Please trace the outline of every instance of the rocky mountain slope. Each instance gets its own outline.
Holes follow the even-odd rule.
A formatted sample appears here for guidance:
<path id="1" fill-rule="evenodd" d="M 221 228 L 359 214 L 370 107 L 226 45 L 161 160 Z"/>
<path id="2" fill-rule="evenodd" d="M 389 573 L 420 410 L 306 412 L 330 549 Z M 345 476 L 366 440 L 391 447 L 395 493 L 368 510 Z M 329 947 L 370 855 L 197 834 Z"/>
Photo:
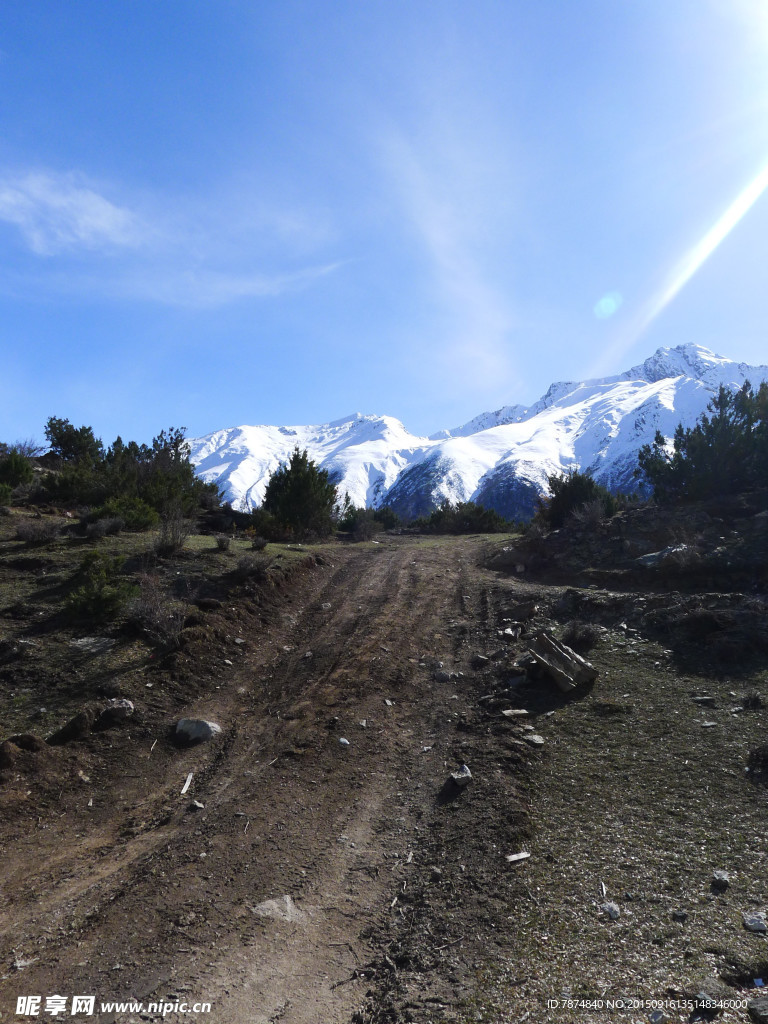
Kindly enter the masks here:
<path id="1" fill-rule="evenodd" d="M 334 478 L 355 504 L 377 507 L 386 504 L 408 517 L 426 513 L 444 501 L 476 501 L 514 519 L 531 515 L 537 495 L 546 489 L 547 475 L 575 468 L 587 472 L 614 491 L 638 489 L 634 474 L 638 449 L 652 440 L 657 430 L 670 438 L 679 422 L 692 427 L 720 385 L 738 389 L 747 379 L 755 386 L 768 379 L 768 366 L 752 366 L 726 359 L 701 346 L 689 344 L 660 349 L 643 363 L 615 376 L 580 382 L 557 382 L 531 407 L 516 405 L 481 414 L 462 426 L 424 438 L 413 435 L 394 417 L 356 414 L 327 424 L 302 426 L 241 426 L 219 430 L 191 441 L 191 457 L 201 478 L 217 483 L 233 506 L 243 510 L 260 505 L 269 477 L 297 445 Z"/>

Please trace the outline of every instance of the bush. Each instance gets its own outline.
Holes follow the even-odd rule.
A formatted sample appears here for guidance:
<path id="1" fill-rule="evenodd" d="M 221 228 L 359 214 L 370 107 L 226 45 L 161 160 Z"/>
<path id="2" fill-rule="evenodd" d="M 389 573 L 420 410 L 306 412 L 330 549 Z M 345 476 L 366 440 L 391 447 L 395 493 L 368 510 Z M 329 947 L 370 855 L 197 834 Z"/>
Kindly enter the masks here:
<path id="1" fill-rule="evenodd" d="M 595 498 L 574 509 L 571 515 L 572 519 L 580 526 L 593 528 L 605 521 L 606 515 L 606 511 L 604 503 L 600 498 Z"/>
<path id="2" fill-rule="evenodd" d="M 299 538 L 328 536 L 334 529 L 333 515 L 336 502 L 336 487 L 330 480 L 328 472 L 320 469 L 309 459 L 306 449 L 302 452 L 296 446 L 288 464 L 282 465 L 271 477 L 266 488 L 262 509 L 273 517 L 277 524 L 294 536 Z"/>
<path id="3" fill-rule="evenodd" d="M 89 523 L 86 527 L 86 537 L 89 539 L 101 539 L 107 536 L 115 535 L 121 532 L 124 527 L 124 521 L 120 518 L 115 517 L 106 519 L 99 519 L 94 522 Z"/>
<path id="4" fill-rule="evenodd" d="M 358 542 L 370 540 L 377 533 L 384 529 L 383 525 L 375 520 L 375 512 L 371 509 L 354 507 L 347 499 L 344 506 L 342 516 L 338 524 L 340 529 L 350 533 L 353 539 Z"/>
<path id="5" fill-rule="evenodd" d="M 247 554 L 242 556 L 238 561 L 236 569 L 236 574 L 241 580 L 256 579 L 260 581 L 266 580 L 268 570 L 274 561 L 273 557 L 262 553 L 260 554 Z"/>
<path id="6" fill-rule="evenodd" d="M 382 525 L 384 530 L 396 529 L 401 523 L 400 517 L 394 510 L 387 506 L 382 506 L 374 511 L 374 520 Z"/>
<path id="7" fill-rule="evenodd" d="M 190 531 L 189 523 L 184 517 L 183 512 L 180 506 L 168 510 L 161 520 L 159 533 L 154 546 L 155 553 L 160 556 L 166 557 L 176 553 L 183 548 Z"/>
<path id="8" fill-rule="evenodd" d="M 445 534 L 495 533 L 511 531 L 513 525 L 493 510 L 472 502 L 462 502 L 455 504 L 447 501 L 427 517 L 416 520 L 416 526 L 427 532 Z"/>
<path id="9" fill-rule="evenodd" d="M 352 539 L 357 542 L 369 541 L 379 533 L 383 532 L 384 526 L 375 520 L 372 510 L 366 510 L 367 514 L 358 518 L 353 527 L 352 532 Z"/>
<path id="10" fill-rule="evenodd" d="M 567 624 L 562 636 L 562 642 L 578 653 L 584 654 L 589 651 L 597 644 L 600 634 L 598 629 L 590 623 L 574 620 Z"/>
<path id="11" fill-rule="evenodd" d="M 263 551 L 266 547 L 268 543 L 267 539 L 261 536 L 253 536 L 251 542 L 251 549 L 254 551 L 259 552 Z"/>
<path id="12" fill-rule="evenodd" d="M 188 609 L 183 602 L 169 596 L 156 576 L 145 574 L 139 578 L 138 594 L 130 604 L 129 619 L 148 639 L 165 647 L 178 648 Z"/>
<path id="13" fill-rule="evenodd" d="M 29 484 L 33 478 L 33 470 L 30 461 L 14 448 L 11 448 L 5 457 L 0 460 L 0 483 L 9 485 L 14 488 L 22 484 Z"/>
<path id="14" fill-rule="evenodd" d="M 91 552 L 82 559 L 77 575 L 81 583 L 69 596 L 65 603 L 66 610 L 74 617 L 100 622 L 111 620 L 117 616 L 130 598 L 134 596 L 137 588 L 128 581 L 121 578 L 120 573 L 125 560 L 120 557 L 112 557 L 96 552 Z"/>
<path id="15" fill-rule="evenodd" d="M 75 428 L 66 420 L 50 418 L 45 429 L 53 454 L 58 457 L 59 465 L 56 471 L 48 474 L 45 485 L 56 500 L 106 506 L 103 515 L 120 515 L 132 529 L 148 529 L 158 521 L 147 517 L 147 506 L 162 514 L 174 505 L 181 505 L 186 515 L 202 505 L 209 507 L 218 504 L 220 497 L 216 487 L 199 479 L 189 459 L 189 450 L 183 428 L 168 428 L 153 439 L 151 446 L 134 442 L 124 443 L 119 436 L 106 451 L 90 427 Z M 140 502 L 133 509 L 123 506 L 123 502 Z M 116 500 L 120 507 L 106 508 L 110 500 Z"/>
<path id="16" fill-rule="evenodd" d="M 62 528 L 60 523 L 57 519 L 30 518 L 19 522 L 16 527 L 16 539 L 24 542 L 30 546 L 44 545 L 53 542 L 59 535 Z"/>
<path id="17" fill-rule="evenodd" d="M 590 475 L 571 469 L 566 475 L 548 475 L 549 496 L 540 500 L 536 515 L 553 530 L 564 525 L 569 516 L 576 510 L 587 504 L 599 502 L 606 517 L 612 516 L 616 511 L 616 501 L 607 489 L 594 481 Z"/>
<path id="18" fill-rule="evenodd" d="M 91 514 L 97 518 L 118 518 L 123 521 L 125 529 L 136 532 L 144 532 L 159 525 L 160 517 L 156 511 L 142 499 L 137 497 L 122 497 L 118 496 L 109 499 Z"/>
<path id="19" fill-rule="evenodd" d="M 217 550 L 223 552 L 228 551 L 230 547 L 231 541 L 231 537 L 224 535 L 217 535 L 215 538 L 216 546 Z"/>
<path id="20" fill-rule="evenodd" d="M 8 506 L 11 502 L 13 489 L 9 484 L 0 483 L 0 505 Z"/>

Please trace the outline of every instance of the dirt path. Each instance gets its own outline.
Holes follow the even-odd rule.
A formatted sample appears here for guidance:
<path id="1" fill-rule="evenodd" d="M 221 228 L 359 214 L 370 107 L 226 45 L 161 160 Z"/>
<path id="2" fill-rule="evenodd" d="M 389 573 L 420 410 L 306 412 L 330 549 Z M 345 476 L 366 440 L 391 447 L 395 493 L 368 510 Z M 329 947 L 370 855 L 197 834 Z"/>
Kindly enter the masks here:
<path id="1" fill-rule="evenodd" d="M 492 575 L 477 568 L 483 543 L 473 538 L 439 541 L 392 538 L 377 544 L 335 548 L 267 620 L 223 610 L 223 647 L 212 679 L 197 682 L 198 698 L 182 710 L 220 722 L 224 735 L 215 743 L 179 752 L 167 740 L 170 706 L 149 676 L 141 728 L 106 733 L 55 752 L 62 785 L 56 798 L 8 822 L 0 872 L 0 1004 L 4 1019 L 13 1017 L 19 995 L 95 995 L 98 1003 L 121 999 L 213 1004 L 204 1021 L 302 1024 L 384 1018 L 395 1002 L 419 1019 L 471 1005 L 477 969 L 494 947 L 494 931 L 508 920 L 517 884 L 503 858 L 527 834 L 526 771 L 535 755 L 511 735 L 508 724 L 489 726 L 476 708 L 483 681 L 469 670 L 471 653 L 497 634 L 502 596 Z M 473 767 L 474 787 L 460 795 L 441 788 L 448 774 L 465 761 Z M 102 1021 L 159 1020 L 159 1014 L 102 1013 Z M 185 797 L 180 790 L 190 771 L 194 779 Z M 466 675 L 434 678 L 440 661 L 444 672 Z"/>

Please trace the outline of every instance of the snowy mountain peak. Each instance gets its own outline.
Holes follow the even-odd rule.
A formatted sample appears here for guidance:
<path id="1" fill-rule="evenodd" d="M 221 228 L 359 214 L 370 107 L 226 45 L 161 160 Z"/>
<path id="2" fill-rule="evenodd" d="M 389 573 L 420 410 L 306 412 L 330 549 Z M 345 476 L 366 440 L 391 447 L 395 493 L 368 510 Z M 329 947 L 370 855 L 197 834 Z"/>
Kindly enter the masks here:
<path id="1" fill-rule="evenodd" d="M 537 496 L 548 489 L 548 477 L 577 467 L 613 490 L 637 490 L 637 452 L 642 445 L 652 441 L 657 429 L 670 438 L 679 422 L 692 427 L 720 386 L 739 388 L 747 379 L 755 386 L 768 379 L 768 366 L 750 366 L 721 357 L 701 345 L 686 344 L 671 348 L 661 348 L 641 364 L 615 376 L 581 382 L 556 382 L 532 407 L 514 405 L 483 413 L 462 426 L 424 438 L 413 435 L 394 417 L 355 413 L 327 424 L 303 426 L 243 426 L 220 430 L 190 442 L 191 457 L 199 476 L 218 485 L 236 508 L 247 509 L 260 505 L 270 476 L 297 446 L 333 476 L 343 497 L 345 491 L 356 505 L 391 506 L 405 516 L 422 515 L 444 501 L 474 500 L 511 518 L 525 518 L 532 513 Z"/>
<path id="2" fill-rule="evenodd" d="M 639 366 L 632 368 L 628 373 L 648 382 L 653 383 L 665 379 L 683 376 L 704 380 L 714 371 L 732 362 L 704 347 L 693 343 L 688 343 L 673 348 L 665 347 L 660 348 Z"/>

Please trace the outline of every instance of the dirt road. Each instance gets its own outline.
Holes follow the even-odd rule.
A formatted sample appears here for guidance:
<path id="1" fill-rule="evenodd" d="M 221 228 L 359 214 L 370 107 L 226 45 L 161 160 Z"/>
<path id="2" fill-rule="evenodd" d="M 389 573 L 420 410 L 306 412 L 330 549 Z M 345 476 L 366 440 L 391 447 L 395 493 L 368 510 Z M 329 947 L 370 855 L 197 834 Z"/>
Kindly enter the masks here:
<path id="1" fill-rule="evenodd" d="M 145 1007 L 151 1001 L 212 1004 L 210 1012 L 192 1018 L 215 1022 L 310 1024 L 391 1019 L 394 1012 L 413 1019 L 459 1019 L 469 1008 L 484 964 L 509 943 L 505 928 L 519 883 L 503 856 L 518 849 L 527 835 L 526 774 L 536 757 L 506 720 L 490 724 L 478 708 L 484 678 L 470 669 L 471 654 L 496 643 L 504 600 L 518 585 L 480 569 L 483 540 L 387 538 L 380 543 L 322 549 L 321 563 L 300 573 L 291 589 L 267 608 L 253 601 L 229 604 L 207 616 L 209 640 L 185 645 L 169 677 L 142 664 L 123 680 L 124 692 L 138 704 L 132 725 L 27 757 L 6 795 L 3 856 L 0 868 L 1 1019 L 16 1019 L 16 1000 L 26 996 L 49 996 L 67 997 L 67 1020 L 73 995 L 95 995 L 97 1018 L 119 1022 L 161 1019 Z M 216 720 L 224 732 L 215 742 L 182 751 L 171 744 L 168 729 L 181 714 Z M 461 792 L 443 786 L 449 773 L 466 761 L 475 781 Z M 101 1012 L 100 1003 L 131 999 L 144 1002 L 144 1009 Z M 166 1019 L 190 1019 L 173 1010 Z"/>

